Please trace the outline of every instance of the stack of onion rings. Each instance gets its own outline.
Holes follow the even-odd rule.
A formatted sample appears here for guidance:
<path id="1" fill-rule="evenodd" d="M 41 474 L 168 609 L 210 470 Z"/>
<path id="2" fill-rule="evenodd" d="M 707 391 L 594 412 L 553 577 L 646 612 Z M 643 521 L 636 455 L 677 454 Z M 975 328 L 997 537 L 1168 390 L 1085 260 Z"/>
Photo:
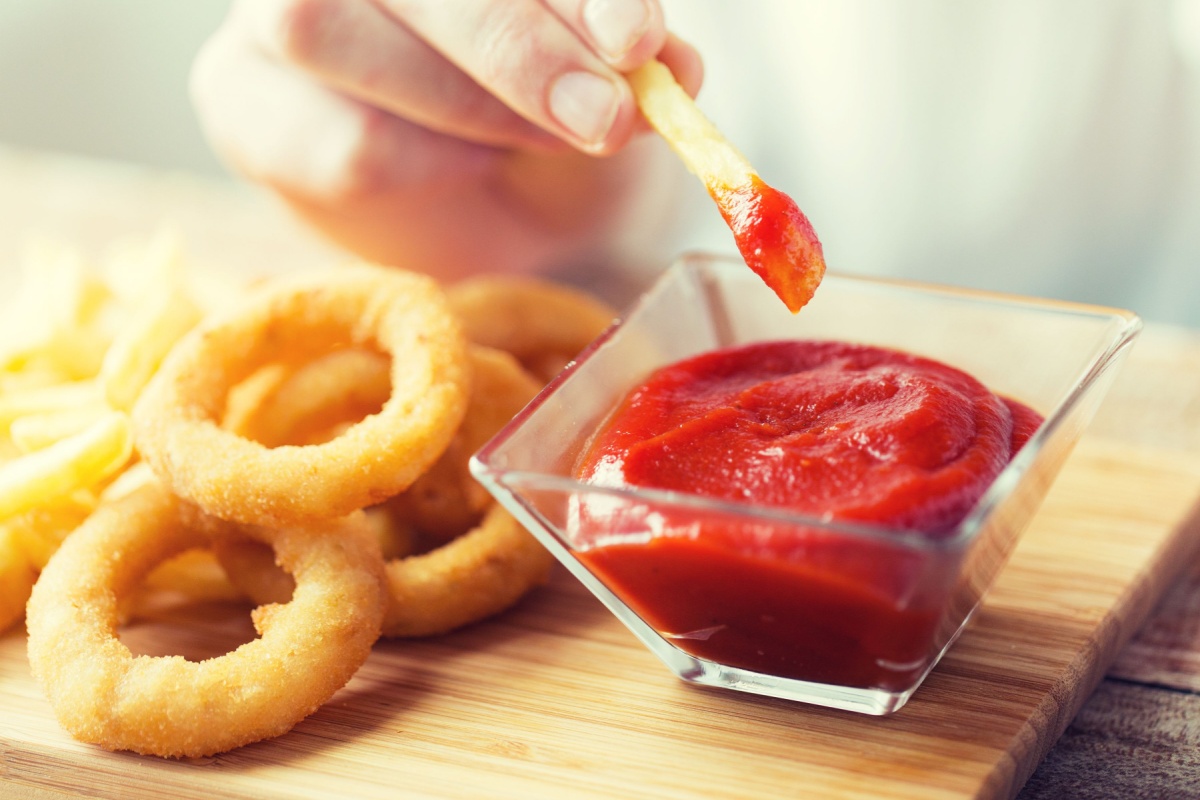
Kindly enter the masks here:
<path id="1" fill-rule="evenodd" d="M 416 528 L 429 550 L 387 560 L 389 599 L 383 627 L 384 637 L 412 637 L 443 633 L 503 611 L 546 579 L 553 558 L 469 476 L 467 460 L 536 394 L 540 386 L 506 353 L 473 345 L 468 351 L 472 365 L 472 391 L 464 422 L 440 459 L 407 490 L 377 510 Z M 265 549 L 247 541 L 218 541 L 214 550 L 234 585 L 258 603 L 283 602 L 291 595 L 293 582 L 273 564 Z M 279 390 L 261 408 L 266 418 L 302 418 L 285 412 L 299 402 L 319 416 L 321 406 L 340 408 L 351 387 L 330 382 L 324 394 L 306 393 L 301 400 Z M 284 440 L 294 435 L 283 431 Z"/>
<path id="2" fill-rule="evenodd" d="M 267 281 L 231 309 L 209 317 L 175 343 L 132 407 L 138 465 L 77 509 L 63 506 L 28 530 L 0 532 L 0 602 L 12 586 L 19 596 L 37 578 L 27 610 L 30 663 L 61 723 L 75 738 L 113 749 L 171 757 L 208 755 L 285 732 L 331 697 L 366 659 L 376 638 L 438 635 L 502 612 L 547 578 L 554 559 L 469 476 L 468 459 L 533 397 L 545 381 L 612 321 L 612 310 L 573 290 L 530 279 L 477 279 L 445 291 L 426 277 L 396 269 L 365 266 Z M 207 662 L 135 656 L 117 639 L 117 628 L 140 593 L 159 585 L 218 598 L 234 591 L 257 605 L 250 614 L 261 637 Z M 26 548 L 7 548 L 24 535 Z"/>
<path id="3" fill-rule="evenodd" d="M 469 459 L 529 402 L 541 388 L 541 384 L 525 371 L 512 355 L 488 347 L 473 345 L 468 349 L 474 379 L 467 411 L 456 435 L 442 455 L 413 485 L 387 503 L 388 510 L 411 525 L 431 544 L 445 543 L 478 523 L 486 510 L 495 500 L 470 474 Z"/>

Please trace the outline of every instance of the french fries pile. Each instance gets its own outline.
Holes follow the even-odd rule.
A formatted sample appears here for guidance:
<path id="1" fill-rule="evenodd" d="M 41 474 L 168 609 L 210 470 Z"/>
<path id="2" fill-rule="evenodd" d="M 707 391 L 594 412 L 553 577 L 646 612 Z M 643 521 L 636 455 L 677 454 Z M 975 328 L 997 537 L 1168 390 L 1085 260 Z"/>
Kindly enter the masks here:
<path id="1" fill-rule="evenodd" d="M 502 612 L 545 581 L 554 558 L 469 477 L 468 457 L 530 400 L 542 385 L 521 359 L 543 368 L 567 360 L 610 323 L 615 313 L 580 293 L 524 278 L 462 283 L 450 292 L 426 275 L 366 263 L 244 287 L 185 266 L 175 240 L 166 234 L 141 247 L 125 248 L 96 269 L 67 248 L 42 246 L 25 263 L 25 279 L 0 341 L 0 631 L 26 616 L 30 670 L 64 730 L 83 743 L 165 757 L 210 755 L 287 732 L 346 684 L 380 637 L 436 636 Z M 249 602 L 257 637 L 224 655 L 194 662 L 178 656 L 141 657 L 119 644 L 117 627 L 179 598 Z M 495 346 L 474 343 L 468 330 Z"/>
<path id="2" fill-rule="evenodd" d="M 129 412 L 140 392 L 174 343 L 202 318 L 210 287 L 190 284 L 178 240 L 168 231 L 149 240 L 116 246 L 102 262 L 94 265 L 72 248 L 52 242 L 32 245 L 21 265 L 21 280 L 0 323 L 0 632 L 20 620 L 34 580 L 62 540 L 93 511 L 104 494 L 120 490 L 116 480 L 136 462 Z"/>

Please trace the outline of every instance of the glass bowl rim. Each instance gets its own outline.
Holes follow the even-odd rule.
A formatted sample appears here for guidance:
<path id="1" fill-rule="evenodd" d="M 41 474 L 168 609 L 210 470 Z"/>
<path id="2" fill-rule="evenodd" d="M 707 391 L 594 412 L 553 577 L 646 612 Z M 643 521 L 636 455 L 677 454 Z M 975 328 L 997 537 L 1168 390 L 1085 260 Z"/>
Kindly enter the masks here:
<path id="1" fill-rule="evenodd" d="M 649 505 L 745 518 L 766 523 L 802 527 L 924 551 L 958 549 L 973 541 L 991 514 L 1029 472 L 1037 457 L 1096 381 L 1135 340 L 1142 327 L 1142 319 L 1131 310 L 894 278 L 869 276 L 829 271 L 824 281 L 899 290 L 926 296 L 939 296 L 956 301 L 972 301 L 1055 314 L 1107 319 L 1118 326 L 1104 348 L 1093 356 L 1027 442 L 995 478 L 969 512 L 952 529 L 935 535 L 907 528 L 832 520 L 772 507 L 765 507 L 674 491 L 632 486 L 613 487 L 587 483 L 571 477 L 532 470 L 493 467 L 492 456 L 579 370 L 652 302 L 654 296 L 683 273 L 698 273 L 701 269 L 747 270 L 743 262 L 735 257 L 690 250 L 682 255 L 602 333 L 590 343 L 509 422 L 470 459 L 470 472 L 485 485 L 499 484 L 510 490 L 513 484 L 577 495 L 599 494 Z"/>

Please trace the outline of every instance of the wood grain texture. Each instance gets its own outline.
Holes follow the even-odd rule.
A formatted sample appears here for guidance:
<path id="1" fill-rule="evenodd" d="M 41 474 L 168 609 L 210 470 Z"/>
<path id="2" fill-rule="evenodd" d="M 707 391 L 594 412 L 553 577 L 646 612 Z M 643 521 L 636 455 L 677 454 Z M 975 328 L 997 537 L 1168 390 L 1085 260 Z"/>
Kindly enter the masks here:
<path id="1" fill-rule="evenodd" d="M 1200 561 L 1196 561 L 1189 572 L 1177 581 L 1166 594 L 1155 613 L 1120 655 L 1110 672 L 1111 677 L 1126 681 L 1178 690 L 1200 696 Z"/>
<path id="2" fill-rule="evenodd" d="M 1200 695 L 1185 693 L 1172 695 L 1143 686 L 1108 679 L 1098 689 L 1021 792 L 1024 800 L 1061 800 L 1065 798 L 1106 797 L 1150 800 L 1200 798 Z"/>
<path id="3" fill-rule="evenodd" d="M 1182 565 L 1185 571 L 1164 594 L 1155 610 L 1124 648 L 1091 699 L 1083 706 L 1077 721 L 1087 720 L 1087 732 L 1082 739 L 1073 722 L 1019 795 L 1020 800 L 1051 798 L 1200 798 L 1200 769 L 1135 768 L 1145 738 L 1154 736 L 1160 719 L 1190 720 L 1190 724 L 1172 727 L 1173 735 L 1160 743 L 1173 753 L 1200 753 L 1200 725 L 1197 721 L 1196 697 L 1200 695 L 1200 559 L 1193 557 Z M 1145 331 L 1091 429 L 1093 435 L 1125 440 L 1171 454 L 1200 454 L 1200 336 L 1195 331 L 1153 325 Z M 1110 695 L 1122 696 L 1121 714 L 1108 713 Z"/>
<path id="4" fill-rule="evenodd" d="M 563 572 L 512 613 L 454 635 L 424 642 L 381 642 L 358 676 L 329 704 L 286 736 L 209 759 L 176 762 L 110 753 L 73 742 L 60 731 L 27 671 L 20 634 L 0 638 L 0 742 L 0 784 L 39 798 L 73 791 L 100 798 L 209 796 L 217 784 L 226 797 L 393 797 L 398 787 L 416 797 L 761 797 L 803 794 L 834 797 L 945 798 L 1013 796 L 1074 715 L 1115 654 L 1198 541 L 1185 534 L 1200 483 L 1200 464 L 1163 466 L 1158 456 L 1092 441 L 1078 448 L 985 605 L 967 632 L 906 708 L 891 718 L 879 719 L 686 685 L 671 677 L 596 601 Z M 170 612 L 131 627 L 122 635 L 136 650 L 208 655 L 234 646 L 248 635 L 245 608 L 213 605 Z"/>

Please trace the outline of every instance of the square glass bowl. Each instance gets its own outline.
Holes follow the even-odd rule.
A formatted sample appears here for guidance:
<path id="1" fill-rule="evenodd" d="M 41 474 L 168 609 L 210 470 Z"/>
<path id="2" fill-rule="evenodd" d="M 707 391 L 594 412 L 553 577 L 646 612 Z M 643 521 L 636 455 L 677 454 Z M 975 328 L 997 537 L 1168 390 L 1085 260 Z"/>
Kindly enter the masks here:
<path id="1" fill-rule="evenodd" d="M 472 460 L 473 475 L 514 515 L 675 674 L 686 681 L 879 715 L 902 707 L 966 625 L 1102 399 L 1124 355 L 1140 329 L 1140 320 L 1129 312 L 916 284 L 828 275 L 808 306 L 793 316 L 760 280 L 738 260 L 699 254 L 683 256 L 624 316 L 590 346 Z M 890 347 L 942 361 L 970 373 L 998 394 L 1022 401 L 1045 416 L 1044 423 L 954 530 L 937 538 L 874 526 L 843 524 L 764 507 L 641 488 L 604 488 L 576 480 L 576 468 L 594 434 L 630 389 L 659 367 L 714 348 L 785 338 L 834 340 Z M 717 570 L 666 551 L 643 559 L 611 560 L 612 545 L 646 543 L 657 530 L 688 527 L 731 532 L 727 538 L 763 537 L 792 544 L 785 564 L 726 548 Z M 596 518 L 610 527 L 597 535 Z"/>

